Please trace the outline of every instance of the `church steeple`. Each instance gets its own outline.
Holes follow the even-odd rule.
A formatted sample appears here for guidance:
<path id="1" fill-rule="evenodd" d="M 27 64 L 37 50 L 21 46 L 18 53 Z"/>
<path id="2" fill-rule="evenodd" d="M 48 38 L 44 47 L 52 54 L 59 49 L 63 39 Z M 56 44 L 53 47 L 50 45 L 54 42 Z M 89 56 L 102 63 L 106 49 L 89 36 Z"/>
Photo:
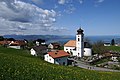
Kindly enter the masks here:
<path id="1" fill-rule="evenodd" d="M 77 31 L 76 38 L 76 56 L 81 57 L 83 57 L 84 51 L 84 33 L 82 32 L 84 32 L 80 27 Z"/>
<path id="2" fill-rule="evenodd" d="M 83 31 L 80 27 L 77 31 L 77 34 L 83 34 L 84 30 Z"/>

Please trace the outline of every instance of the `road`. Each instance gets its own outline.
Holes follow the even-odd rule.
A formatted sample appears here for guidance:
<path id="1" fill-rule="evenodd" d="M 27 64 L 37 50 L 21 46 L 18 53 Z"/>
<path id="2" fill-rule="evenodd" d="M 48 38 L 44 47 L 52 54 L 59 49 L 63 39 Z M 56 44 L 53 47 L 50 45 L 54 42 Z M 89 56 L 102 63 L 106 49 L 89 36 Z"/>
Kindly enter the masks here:
<path id="1" fill-rule="evenodd" d="M 77 62 L 77 66 L 85 69 L 95 70 L 102 71 L 109 71 L 116 72 L 120 72 L 119 70 L 115 70 L 103 68 L 91 66 L 85 63 L 80 61 L 75 61 Z"/>

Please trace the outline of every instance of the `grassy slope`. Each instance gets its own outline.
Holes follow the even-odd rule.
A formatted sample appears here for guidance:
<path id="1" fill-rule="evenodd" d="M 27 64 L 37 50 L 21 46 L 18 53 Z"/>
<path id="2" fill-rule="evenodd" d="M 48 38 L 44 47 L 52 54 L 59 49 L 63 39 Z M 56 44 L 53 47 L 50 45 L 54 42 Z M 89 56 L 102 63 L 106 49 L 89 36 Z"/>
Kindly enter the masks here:
<path id="1" fill-rule="evenodd" d="M 61 66 L 47 63 L 40 59 L 32 56 L 28 54 L 25 54 L 29 52 L 27 52 L 22 50 L 8 49 L 0 47 L 0 80 L 4 79 L 9 80 L 20 79 L 24 80 L 23 79 L 29 80 L 27 79 L 34 80 L 119 80 L 120 78 L 120 73 L 116 72 L 105 72 L 95 71 L 87 70 L 75 67 Z"/>
<path id="2" fill-rule="evenodd" d="M 116 51 L 120 52 L 120 47 L 118 46 L 105 46 L 110 50 Z"/>

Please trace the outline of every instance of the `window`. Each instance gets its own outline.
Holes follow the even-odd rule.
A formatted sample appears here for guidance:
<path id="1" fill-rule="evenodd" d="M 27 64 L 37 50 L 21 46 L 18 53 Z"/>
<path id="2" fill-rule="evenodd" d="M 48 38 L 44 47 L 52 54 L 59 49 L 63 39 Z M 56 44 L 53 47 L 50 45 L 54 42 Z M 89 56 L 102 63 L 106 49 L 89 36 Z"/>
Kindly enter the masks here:
<path id="1" fill-rule="evenodd" d="M 63 65 L 65 65 L 65 62 L 63 62 Z"/>
<path id="2" fill-rule="evenodd" d="M 58 61 L 58 59 L 55 60 Z"/>
<path id="3" fill-rule="evenodd" d="M 78 40 L 79 42 L 79 37 Z"/>
<path id="4" fill-rule="evenodd" d="M 68 50 L 67 48 L 66 50 Z"/>
<path id="5" fill-rule="evenodd" d="M 49 59 L 50 61 L 52 60 L 50 59 Z"/>

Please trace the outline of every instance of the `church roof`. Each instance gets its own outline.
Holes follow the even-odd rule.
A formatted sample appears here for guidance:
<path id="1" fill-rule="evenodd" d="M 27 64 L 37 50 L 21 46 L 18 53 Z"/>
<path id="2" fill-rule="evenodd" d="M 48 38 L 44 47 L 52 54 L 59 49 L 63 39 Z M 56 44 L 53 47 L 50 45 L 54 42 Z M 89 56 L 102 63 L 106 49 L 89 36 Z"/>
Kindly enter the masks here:
<path id="1" fill-rule="evenodd" d="M 67 42 L 64 46 L 67 47 L 76 47 L 76 40 L 71 40 Z"/>
<path id="2" fill-rule="evenodd" d="M 71 40 L 67 42 L 64 46 L 67 47 L 76 47 L 76 40 Z M 84 42 L 84 48 L 91 48 L 91 46 L 88 42 Z"/>

